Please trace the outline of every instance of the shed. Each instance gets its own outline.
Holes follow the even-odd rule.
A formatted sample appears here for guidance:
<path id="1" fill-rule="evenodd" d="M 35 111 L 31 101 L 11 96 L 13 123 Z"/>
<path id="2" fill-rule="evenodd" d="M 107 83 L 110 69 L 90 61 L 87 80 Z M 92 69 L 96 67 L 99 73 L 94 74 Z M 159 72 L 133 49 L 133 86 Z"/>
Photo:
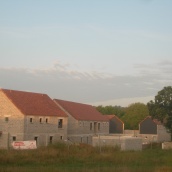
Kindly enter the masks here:
<path id="1" fill-rule="evenodd" d="M 115 115 L 106 115 L 109 120 L 109 133 L 114 133 L 123 134 L 124 132 L 124 123 L 120 118 Z"/>

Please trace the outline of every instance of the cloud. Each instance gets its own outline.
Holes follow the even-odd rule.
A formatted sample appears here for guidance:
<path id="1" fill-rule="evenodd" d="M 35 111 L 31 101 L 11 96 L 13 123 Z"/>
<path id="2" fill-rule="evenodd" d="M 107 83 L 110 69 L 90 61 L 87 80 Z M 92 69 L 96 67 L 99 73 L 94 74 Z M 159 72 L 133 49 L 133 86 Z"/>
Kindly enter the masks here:
<path id="1" fill-rule="evenodd" d="M 142 103 L 146 104 L 151 100 L 155 98 L 152 96 L 149 96 L 145 97 L 138 97 L 126 98 L 114 99 L 106 101 L 98 102 L 94 102 L 89 104 L 96 106 L 101 105 L 105 106 L 112 105 L 121 106 L 121 105 L 125 107 L 126 107 L 131 104 L 134 103 L 142 102 Z"/>
<path id="2" fill-rule="evenodd" d="M 1 77 L 0 86 L 3 88 L 21 90 L 25 90 L 35 92 L 47 93 L 50 97 L 55 98 L 85 103 L 102 102 L 112 102 L 111 100 L 131 99 L 137 97 L 146 97 L 155 96 L 159 90 L 160 90 L 165 86 L 172 84 L 171 74 L 172 70 L 170 62 L 164 62 L 159 63 L 146 65 L 142 64 L 138 65 L 135 65 L 137 71 L 137 75 L 126 75 L 120 76 L 112 75 L 98 71 L 83 71 L 75 69 L 75 65 L 73 65 L 66 63 L 57 62 L 51 67 L 44 69 L 13 68 L 0 68 L 0 79 Z M 168 75 L 166 67 L 164 66 L 168 67 L 169 73 Z"/>

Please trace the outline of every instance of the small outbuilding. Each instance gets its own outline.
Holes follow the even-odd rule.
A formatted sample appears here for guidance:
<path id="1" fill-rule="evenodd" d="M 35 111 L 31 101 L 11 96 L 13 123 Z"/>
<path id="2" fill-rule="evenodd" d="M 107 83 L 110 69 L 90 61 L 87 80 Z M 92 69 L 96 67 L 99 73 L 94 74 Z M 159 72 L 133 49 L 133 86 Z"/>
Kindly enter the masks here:
<path id="1" fill-rule="evenodd" d="M 109 120 L 109 133 L 112 134 L 123 134 L 124 132 L 124 123 L 120 118 L 115 115 L 106 115 Z"/>
<path id="2" fill-rule="evenodd" d="M 171 140 L 171 136 L 169 132 L 167 132 L 167 130 L 164 125 L 160 121 L 156 119 L 152 119 L 151 116 L 147 116 L 144 120 L 139 123 L 139 134 L 146 138 L 148 142 L 160 142 L 169 141 Z"/>

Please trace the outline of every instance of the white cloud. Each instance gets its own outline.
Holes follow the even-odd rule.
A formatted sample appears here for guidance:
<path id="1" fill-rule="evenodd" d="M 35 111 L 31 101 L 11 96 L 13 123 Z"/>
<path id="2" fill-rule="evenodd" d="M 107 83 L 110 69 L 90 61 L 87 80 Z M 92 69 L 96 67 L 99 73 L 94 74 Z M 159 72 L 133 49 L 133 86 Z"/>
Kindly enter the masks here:
<path id="1" fill-rule="evenodd" d="M 113 103 L 117 105 L 125 105 L 134 101 L 145 101 L 149 98 L 156 95 L 158 91 L 162 89 L 163 87 L 171 84 L 172 80 L 170 76 L 166 74 L 166 70 L 160 67 L 163 65 L 160 63 L 156 64 L 153 69 L 148 67 L 153 65 L 141 65 L 137 65 L 137 76 L 130 75 L 116 76 L 111 74 L 111 75 L 98 71 L 81 71 L 76 69 L 73 65 L 66 63 L 56 62 L 52 67 L 41 69 L 17 68 L 0 68 L 0 76 L 1 80 L 0 83 L 1 87 L 9 89 L 24 90 L 29 90 L 35 92 L 40 92 L 45 93 L 54 98 L 69 100 L 80 102 L 94 103 L 102 103 L 104 104 Z M 145 67 L 146 72 L 142 73 L 140 71 Z"/>
<path id="2" fill-rule="evenodd" d="M 94 106 L 98 106 L 101 105 L 106 106 L 110 105 L 115 106 L 113 105 L 126 107 L 129 106 L 131 104 L 135 103 L 139 103 L 137 102 L 147 104 L 149 101 L 154 99 L 154 96 L 148 96 L 146 97 L 139 97 L 127 98 L 115 99 L 106 101 L 98 102 L 88 103 Z"/>

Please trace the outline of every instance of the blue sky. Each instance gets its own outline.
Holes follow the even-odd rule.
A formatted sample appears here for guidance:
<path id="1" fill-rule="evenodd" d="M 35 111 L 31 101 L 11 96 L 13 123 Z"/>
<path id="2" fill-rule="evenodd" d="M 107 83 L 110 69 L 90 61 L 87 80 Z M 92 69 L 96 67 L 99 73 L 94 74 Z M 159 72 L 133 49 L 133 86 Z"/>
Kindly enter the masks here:
<path id="1" fill-rule="evenodd" d="M 172 54 L 172 0 L 70 0 L 31 0 L 27 1 L 19 0 L 0 0 L 0 87 L 4 88 L 46 93 L 53 98 L 63 99 L 96 105 L 100 104 L 107 105 L 117 105 L 126 106 L 131 103 L 140 102 L 145 103 L 153 98 L 163 87 L 171 84 L 172 64 L 171 56 Z"/>

